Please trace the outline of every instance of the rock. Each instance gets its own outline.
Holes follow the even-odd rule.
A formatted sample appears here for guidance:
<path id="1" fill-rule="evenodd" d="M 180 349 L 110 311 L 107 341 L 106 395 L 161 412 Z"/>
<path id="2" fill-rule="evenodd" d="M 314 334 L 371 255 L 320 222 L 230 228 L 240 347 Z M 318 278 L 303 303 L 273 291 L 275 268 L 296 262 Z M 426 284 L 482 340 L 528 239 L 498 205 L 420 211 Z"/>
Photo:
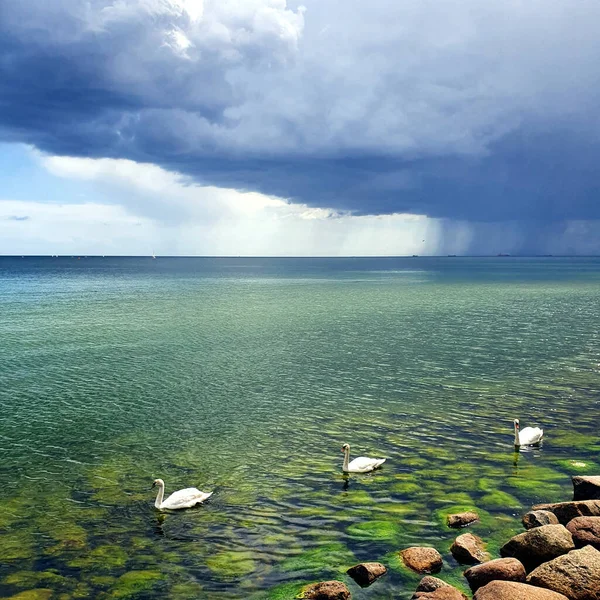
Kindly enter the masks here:
<path id="1" fill-rule="evenodd" d="M 437 573 L 442 567 L 443 563 L 442 558 L 438 551 L 431 547 L 411 547 L 400 552 L 400 554 L 406 566 L 419 573 Z"/>
<path id="2" fill-rule="evenodd" d="M 429 575 L 422 578 L 418 585 L 416 589 L 415 594 L 419 592 L 430 592 L 435 590 L 441 587 L 452 587 L 448 583 L 436 577 L 430 576 Z"/>
<path id="3" fill-rule="evenodd" d="M 562 525 L 553 524 L 537 527 L 515 536 L 500 549 L 501 557 L 514 557 L 521 561 L 528 572 L 543 563 L 566 553 L 575 548 L 571 533 Z"/>
<path id="4" fill-rule="evenodd" d="M 412 600 L 468 600 L 464 594 L 454 587 L 448 585 L 429 592 L 417 592 L 413 595 Z"/>
<path id="5" fill-rule="evenodd" d="M 559 522 L 555 514 L 549 511 L 543 510 L 536 510 L 526 513 L 522 518 L 522 523 L 527 530 L 549 524 L 558 524 Z"/>
<path id="6" fill-rule="evenodd" d="M 540 504 L 533 507 L 533 510 L 545 510 L 553 512 L 556 516 L 561 524 L 565 525 L 570 521 L 575 518 L 583 516 L 600 516 L 600 500 L 589 500 L 585 501 L 577 501 L 548 504 Z"/>
<path id="7" fill-rule="evenodd" d="M 581 549 L 572 551 L 540 566 L 530 573 L 527 579 L 528 583 L 563 594 L 571 600 L 600 600 L 600 552 L 591 546 L 587 546 Z"/>
<path id="8" fill-rule="evenodd" d="M 580 548 L 585 546 L 590 545 L 600 550 L 600 517 L 579 517 L 570 521 L 566 527 L 571 532 L 576 547 Z"/>
<path id="9" fill-rule="evenodd" d="M 475 594 L 472 600 L 570 600 L 562 594 L 545 589 L 539 588 L 523 583 L 503 581 L 493 581 L 481 588 Z"/>
<path id="10" fill-rule="evenodd" d="M 522 563 L 515 558 L 499 558 L 467 569 L 464 573 L 470 587 L 473 592 L 486 585 L 490 582 L 496 580 L 524 582 L 526 578 L 526 572 Z"/>
<path id="11" fill-rule="evenodd" d="M 371 562 L 367 563 L 361 563 L 354 566 L 347 570 L 347 573 L 353 578 L 356 583 L 362 587 L 366 587 L 373 583 L 378 578 L 386 573 L 387 571 L 386 567 L 382 564 L 377 562 Z"/>
<path id="12" fill-rule="evenodd" d="M 457 589 L 442 580 L 435 577 L 425 576 L 420 582 L 411 600 L 425 599 L 434 600 L 468 600 L 466 596 Z"/>
<path id="13" fill-rule="evenodd" d="M 332 581 L 321 582 L 308 585 L 303 588 L 301 597 L 305 599 L 316 600 L 348 600 L 351 596 L 350 592 L 345 584 L 339 581 L 332 580 Z"/>
<path id="14" fill-rule="evenodd" d="M 451 553 L 458 562 L 464 564 L 471 564 L 479 562 L 484 562 L 490 559 L 490 555 L 485 550 L 485 546 L 482 539 L 470 533 L 457 536 L 450 549 Z"/>
<path id="15" fill-rule="evenodd" d="M 461 527 L 465 527 L 480 519 L 479 516 L 476 512 L 470 511 L 461 513 L 448 515 L 447 519 L 447 523 L 449 527 L 457 528 Z"/>
<path id="16" fill-rule="evenodd" d="M 589 500 L 596 500 L 600 499 L 600 476 L 573 476 L 572 480 L 574 491 L 574 501 Z"/>

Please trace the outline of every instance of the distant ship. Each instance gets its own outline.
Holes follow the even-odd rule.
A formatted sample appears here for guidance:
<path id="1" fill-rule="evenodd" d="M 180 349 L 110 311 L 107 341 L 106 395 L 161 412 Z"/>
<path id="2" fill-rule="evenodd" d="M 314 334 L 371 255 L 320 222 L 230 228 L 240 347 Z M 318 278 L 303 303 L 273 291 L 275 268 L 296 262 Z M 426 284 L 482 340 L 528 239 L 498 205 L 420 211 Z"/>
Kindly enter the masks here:
<path id="1" fill-rule="evenodd" d="M 498 253 L 497 256 L 500 257 L 508 257 L 512 255 L 505 253 L 504 253 Z"/>

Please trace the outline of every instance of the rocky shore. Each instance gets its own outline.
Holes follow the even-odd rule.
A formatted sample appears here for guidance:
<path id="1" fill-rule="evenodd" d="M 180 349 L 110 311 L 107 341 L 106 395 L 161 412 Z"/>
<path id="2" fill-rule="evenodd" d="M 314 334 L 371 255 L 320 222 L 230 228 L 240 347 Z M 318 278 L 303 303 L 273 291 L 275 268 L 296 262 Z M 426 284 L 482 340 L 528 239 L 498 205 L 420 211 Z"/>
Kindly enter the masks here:
<path id="1" fill-rule="evenodd" d="M 526 531 L 507 540 L 500 550 L 500 557 L 494 558 L 486 551 L 485 541 L 470 533 L 463 533 L 456 538 L 450 549 L 455 560 L 464 565 L 472 565 L 463 572 L 474 600 L 600 600 L 600 476 L 573 476 L 574 497 L 572 501 L 537 505 L 521 519 Z M 439 573 L 443 570 L 443 557 L 432 547 L 412 547 L 398 551 L 405 566 L 424 575 L 411 598 L 426 600 L 470 600 L 467 595 L 442 579 L 431 575 Z M 350 589 L 341 581 L 327 581 L 307 585 L 299 597 L 314 600 L 347 600 L 352 597 Z M 360 587 L 369 586 L 386 573 L 386 566 L 380 563 L 360 563 L 347 571 Z M 465 527 L 477 521 L 478 515 L 473 512 L 449 515 L 448 527 Z"/>

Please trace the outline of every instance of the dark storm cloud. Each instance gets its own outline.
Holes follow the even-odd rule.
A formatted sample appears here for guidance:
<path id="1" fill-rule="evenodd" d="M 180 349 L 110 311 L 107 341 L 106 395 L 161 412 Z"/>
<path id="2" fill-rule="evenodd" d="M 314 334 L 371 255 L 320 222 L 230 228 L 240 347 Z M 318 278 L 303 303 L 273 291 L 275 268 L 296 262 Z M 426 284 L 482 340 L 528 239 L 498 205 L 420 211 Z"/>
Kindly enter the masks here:
<path id="1" fill-rule="evenodd" d="M 187 174 L 201 183 L 258 191 L 313 205 L 370 214 L 412 212 L 445 219 L 482 222 L 517 221 L 534 231 L 534 223 L 600 219 L 598 162 L 600 158 L 599 2 L 586 0 L 540 2 L 423 1 L 355 3 L 309 0 L 305 9 L 277 0 L 246 0 L 231 4 L 208 0 L 43 1 L 4 0 L 0 8 L 0 134 L 4 140 L 29 143 L 51 154 L 121 158 L 150 162 Z"/>

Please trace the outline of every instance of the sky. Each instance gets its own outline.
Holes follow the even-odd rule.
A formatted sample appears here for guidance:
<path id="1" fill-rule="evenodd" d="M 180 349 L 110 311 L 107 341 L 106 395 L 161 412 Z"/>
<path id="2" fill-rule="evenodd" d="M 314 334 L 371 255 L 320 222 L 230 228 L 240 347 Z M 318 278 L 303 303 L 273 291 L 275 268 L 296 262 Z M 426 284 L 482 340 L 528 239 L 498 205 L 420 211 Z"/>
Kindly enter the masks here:
<path id="1" fill-rule="evenodd" d="M 443 254 L 600 254 L 600 36 L 600 4 L 595 0 L 369 0 L 52 0 L 3 0 L 0 4 L 0 254 L 366 255 Z"/>

